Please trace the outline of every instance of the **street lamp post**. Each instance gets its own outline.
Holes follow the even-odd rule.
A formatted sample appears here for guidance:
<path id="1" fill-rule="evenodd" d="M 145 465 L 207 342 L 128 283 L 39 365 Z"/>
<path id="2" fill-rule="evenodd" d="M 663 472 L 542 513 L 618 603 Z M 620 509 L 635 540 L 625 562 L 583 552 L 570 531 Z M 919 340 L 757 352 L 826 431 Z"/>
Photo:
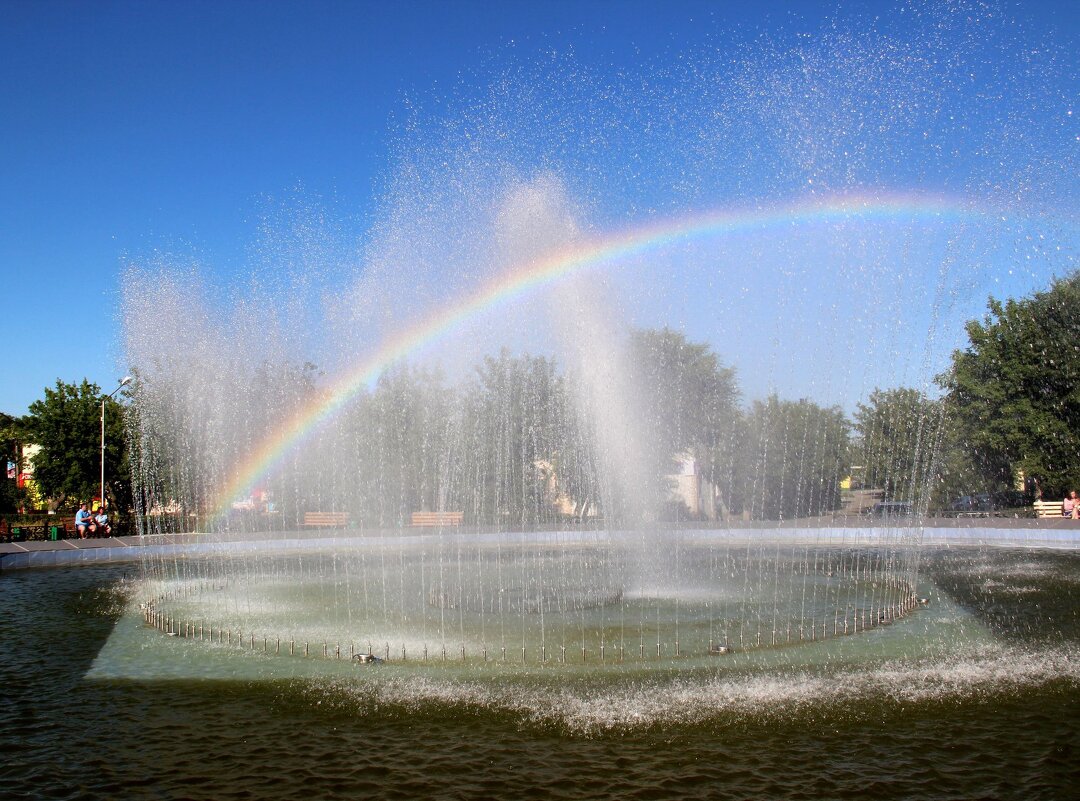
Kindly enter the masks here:
<path id="1" fill-rule="evenodd" d="M 107 400 L 112 398 L 115 394 L 132 380 L 132 376 L 125 376 L 114 390 L 106 396 L 103 396 L 101 402 L 101 459 L 100 463 L 101 469 L 100 477 L 101 489 L 99 509 L 103 509 L 105 505 L 105 415 L 105 405 Z"/>

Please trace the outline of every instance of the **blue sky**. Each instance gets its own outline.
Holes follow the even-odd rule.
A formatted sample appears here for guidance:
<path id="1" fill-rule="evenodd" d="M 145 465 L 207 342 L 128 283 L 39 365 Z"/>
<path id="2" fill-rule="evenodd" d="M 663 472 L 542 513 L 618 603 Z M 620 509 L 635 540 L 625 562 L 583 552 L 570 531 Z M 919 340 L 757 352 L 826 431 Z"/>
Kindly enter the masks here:
<path id="1" fill-rule="evenodd" d="M 316 197 L 342 218 L 351 247 L 363 248 L 370 226 L 384 219 L 403 152 L 436 138 L 446 147 L 470 127 L 468 107 L 490 98 L 492 81 L 517 71 L 539 76 L 588 72 L 584 87 L 628 86 L 647 73 L 652 91 L 672 95 L 704 83 L 697 60 L 718 76 L 759 75 L 764 105 L 800 110 L 797 62 L 852 48 L 862 53 L 860 67 L 875 75 L 872 53 L 884 43 L 897 47 L 889 61 L 925 87 L 939 67 L 903 58 L 909 27 L 927 53 L 948 54 L 954 36 L 988 72 L 964 83 L 960 67 L 948 67 L 948 80 L 915 100 L 933 105 L 881 134 L 823 130 L 817 138 L 799 139 L 797 121 L 779 142 L 746 141 L 746 131 L 716 146 L 718 168 L 751 149 L 752 155 L 727 183 L 700 170 L 647 149 L 684 146 L 662 137 L 641 148 L 633 177 L 616 152 L 601 171 L 607 181 L 583 189 L 596 225 L 638 222 L 647 206 L 660 216 L 728 203 L 798 196 L 816 178 L 844 190 L 878 187 L 977 194 L 980 204 L 1018 186 L 1076 220 L 1078 16 L 1075 3 L 973 5 L 982 27 L 926 22 L 951 4 L 754 4 L 595 2 L 502 3 L 4 2 L 0 4 L 0 147 L 5 163 L 0 178 L 0 265 L 8 335 L 0 411 L 20 415 L 53 381 L 90 379 L 108 390 L 124 370 L 117 331 L 121 266 L 177 250 L 196 254 L 220 283 L 243 282 L 267 218 Z M 1075 263 L 1075 227 L 1065 227 L 1066 253 L 1031 255 L 1023 243 L 1047 231 L 1060 238 L 1061 228 L 1041 223 L 989 234 L 971 263 L 949 280 L 981 306 L 987 293 L 1027 292 Z M 670 313 L 675 292 L 655 290 L 657 301 L 627 300 L 641 323 L 682 325 L 692 338 L 709 339 L 716 328 L 694 311 Z M 980 277 L 976 262 L 1002 250 L 1025 269 Z M 858 147 L 861 170 L 844 170 L 841 148 Z M 936 120 L 925 147 L 912 138 L 924 116 Z M 916 312 L 900 309 L 897 327 L 926 325 Z M 792 165 L 770 173 L 771 162 L 770 148 L 781 149 Z M 845 100 L 840 84 L 827 82 L 827 107 Z M 540 99 L 553 105 L 573 96 L 566 90 Z M 748 60 L 757 65 L 747 73 L 724 65 Z M 851 112 L 865 121 L 878 113 L 867 107 Z M 551 73 L 540 66 L 554 55 L 561 65 Z M 895 97 L 879 92 L 871 103 L 889 104 Z M 874 151 L 895 144 L 896 160 Z M 986 56 L 980 55 L 981 36 L 992 38 Z M 698 98 L 685 103 L 707 112 L 707 102 Z M 966 157 L 965 142 L 986 141 Z M 951 113 L 969 115 L 952 130 Z M 943 257 L 936 255 L 927 275 L 939 270 Z M 671 178 L 686 172 L 688 190 Z M 801 319 L 819 324 L 800 304 Z M 797 381 L 791 392 L 813 391 Z M 931 43 L 936 29 L 947 42 Z"/>

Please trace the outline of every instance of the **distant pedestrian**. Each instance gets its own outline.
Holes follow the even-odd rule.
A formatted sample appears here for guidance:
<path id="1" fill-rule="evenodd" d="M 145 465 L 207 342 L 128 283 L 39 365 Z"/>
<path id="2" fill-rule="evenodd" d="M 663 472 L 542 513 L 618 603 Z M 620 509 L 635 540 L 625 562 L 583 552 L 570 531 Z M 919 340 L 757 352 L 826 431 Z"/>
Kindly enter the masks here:
<path id="1" fill-rule="evenodd" d="M 89 512 L 88 512 L 86 503 L 82 503 L 75 515 L 75 526 L 79 537 L 85 539 L 93 521 Z"/>

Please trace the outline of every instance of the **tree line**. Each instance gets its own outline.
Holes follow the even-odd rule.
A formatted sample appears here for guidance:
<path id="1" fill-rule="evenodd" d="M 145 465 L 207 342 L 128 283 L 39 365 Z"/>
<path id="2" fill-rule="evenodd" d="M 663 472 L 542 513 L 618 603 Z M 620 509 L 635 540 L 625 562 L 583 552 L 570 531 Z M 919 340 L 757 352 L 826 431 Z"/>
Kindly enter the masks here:
<path id="1" fill-rule="evenodd" d="M 957 495 L 1022 488 L 1052 498 L 1080 485 L 1080 272 L 1024 299 L 989 302 L 986 317 L 966 324 L 967 346 L 953 353 L 950 368 L 936 378 L 937 394 L 906 387 L 874 390 L 848 417 L 840 408 L 771 396 L 744 404 L 736 373 L 708 346 L 669 329 L 633 331 L 620 369 L 632 380 L 631 412 L 633 448 L 621 453 L 606 451 L 596 428 L 608 424 L 601 397 L 582 391 L 582 379 L 547 357 L 501 353 L 486 357 L 465 380 L 451 383 L 437 370 L 400 363 L 294 451 L 259 489 L 275 508 L 296 523 L 304 510 L 344 510 L 368 526 L 399 526 L 416 510 L 464 510 L 471 522 L 539 526 L 565 516 L 600 515 L 617 522 L 633 509 L 649 518 L 684 519 L 692 515 L 672 492 L 672 475 L 691 460 L 708 490 L 707 508 L 699 514 L 774 520 L 828 514 L 841 506 L 841 481 L 849 476 L 923 509 L 940 507 Z M 234 379 L 213 398 L 190 390 L 182 370 L 141 366 L 119 401 L 106 399 L 106 495 L 114 509 L 163 510 L 207 516 L 245 454 L 321 393 L 315 366 L 265 363 Z M 101 388 L 85 381 L 78 385 L 56 382 L 23 418 L 0 416 L 0 438 L 7 463 L 18 462 L 20 442 L 41 447 L 33 458 L 34 480 L 50 504 L 66 510 L 99 493 Z M 11 512 L 28 500 L 11 479 L 0 488 L 0 511 Z M 613 477 L 631 466 L 635 480 L 620 482 Z"/>
<path id="2" fill-rule="evenodd" d="M 79 384 L 67 383 L 58 379 L 54 387 L 45 387 L 42 398 L 30 404 L 28 415 L 20 417 L 0 413 L 0 459 L 7 467 L 7 480 L 0 483 L 0 513 L 12 514 L 20 510 L 33 510 L 45 507 L 53 510 L 74 511 L 78 505 L 100 495 L 102 447 L 101 419 L 103 394 L 97 385 L 84 379 Z M 105 430 L 105 490 L 107 501 L 113 509 L 130 509 L 133 502 L 127 428 L 128 410 L 115 398 L 104 398 Z M 32 472 L 31 486 L 20 485 L 19 475 Z"/>
<path id="3" fill-rule="evenodd" d="M 632 375 L 629 398 L 597 397 L 582 390 L 583 379 L 546 357 L 502 352 L 484 358 L 465 379 L 451 384 L 440 371 L 402 362 L 383 373 L 374 387 L 353 400 L 345 411 L 302 442 L 257 489 L 259 504 L 268 502 L 297 524 L 305 511 L 345 511 L 366 526 L 397 526 L 419 510 L 461 510 L 470 522 L 530 526 L 600 515 L 613 522 L 694 517 L 672 492 L 672 474 L 691 461 L 709 489 L 701 516 L 741 516 L 764 519 L 822 514 L 840 506 L 840 483 L 850 455 L 850 425 L 839 408 L 769 397 L 742 410 L 737 377 L 706 344 L 690 342 L 678 331 L 638 330 L 630 335 L 622 371 Z M 210 513 L 235 464 L 320 392 L 313 369 L 263 364 L 245 393 L 184 404 L 172 375 L 135 370 L 131 424 L 137 507 L 149 512 L 167 500 L 200 516 Z M 613 423 L 601 406 L 629 402 L 633 447 L 607 452 L 597 429 Z"/>

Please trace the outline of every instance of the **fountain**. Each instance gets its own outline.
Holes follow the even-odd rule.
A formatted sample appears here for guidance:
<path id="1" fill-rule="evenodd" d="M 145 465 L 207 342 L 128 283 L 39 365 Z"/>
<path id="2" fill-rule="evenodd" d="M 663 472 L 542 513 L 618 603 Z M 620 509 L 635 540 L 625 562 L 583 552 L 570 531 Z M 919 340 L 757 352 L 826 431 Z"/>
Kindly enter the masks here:
<path id="1" fill-rule="evenodd" d="M 700 54 L 683 69 L 643 70 L 607 89 L 569 58 L 528 66 L 498 79 L 480 104 L 463 89 L 432 119 L 416 119 L 404 134 L 377 213 L 356 248 L 318 211 L 278 215 L 244 284 L 221 286 L 211 267 L 170 255 L 132 266 L 125 280 L 125 349 L 135 380 L 133 427 L 141 534 L 168 542 L 185 532 L 185 551 L 146 549 L 143 617 L 162 631 L 206 643 L 368 664 L 484 666 L 699 667 L 733 655 L 797 649 L 842 637 L 875 634 L 919 610 L 921 527 L 940 420 L 919 421 L 923 457 L 904 479 L 915 496 L 914 519 L 850 525 L 836 519 L 849 437 L 842 411 L 877 387 L 909 383 L 928 390 L 985 274 L 1060 231 L 1043 210 L 1053 205 L 1056 185 L 983 180 L 991 155 L 942 156 L 964 127 L 942 123 L 943 87 L 965 75 L 946 17 L 902 44 L 913 57 L 890 63 L 888 35 L 837 35 L 719 65 Z M 411 527 L 414 512 L 460 514 L 465 526 Z M 1024 280 L 1061 265 L 1042 247 Z M 1036 135 L 1013 158 L 1041 159 Z M 1021 123 L 1012 111 L 1002 129 Z"/>
<path id="2" fill-rule="evenodd" d="M 703 347 L 667 330 L 626 337 L 610 309 L 584 310 L 597 266 L 624 264 L 627 252 L 667 252 L 671 240 L 773 235 L 778 221 L 843 227 L 859 216 L 896 213 L 888 201 L 783 207 L 766 214 L 721 212 L 650 230 L 587 238 L 574 223 L 566 188 L 546 173 L 532 182 L 515 182 L 492 203 L 490 272 L 463 297 L 425 315 L 326 384 L 293 364 L 288 329 L 252 310 L 278 304 L 245 299 L 230 315 L 202 311 L 170 328 L 158 322 L 156 310 L 182 296 L 190 309 L 199 294 L 170 275 L 135 273 L 128 283 L 129 352 L 134 365 L 143 524 L 150 536 L 193 522 L 206 532 L 192 559 L 147 558 L 146 621 L 169 633 L 229 645 L 239 643 L 343 660 L 373 654 L 384 662 L 520 666 L 690 663 L 737 652 L 782 648 L 871 630 L 900 619 L 916 609 L 918 527 L 733 526 L 732 498 L 746 522 L 760 515 L 785 485 L 767 482 L 769 438 L 745 448 L 740 462 L 749 472 L 724 480 L 733 454 L 721 442 L 736 437 L 733 378 Z M 531 312 L 549 327 L 558 357 L 487 356 L 474 379 L 450 383 L 433 369 L 400 363 L 447 337 L 468 352 L 476 316 L 501 317 L 505 297 L 536 283 L 547 284 L 549 311 Z M 781 463 L 795 465 L 787 507 L 815 516 L 836 511 L 845 435 L 827 413 L 800 417 L 779 442 Z M 648 348 L 673 352 L 676 363 L 693 357 L 705 376 L 681 393 L 657 385 Z M 675 499 L 705 522 L 728 516 L 726 528 L 683 528 L 661 518 Z M 407 525 L 421 511 L 459 511 L 470 525 L 429 530 Z M 689 470 L 693 494 L 677 498 L 676 456 Z M 699 431 L 677 432 L 667 417 L 697 421 Z M 336 530 L 316 529 L 313 520 L 337 522 Z M 799 449 L 786 456 L 788 436 L 799 438 Z"/>
<path id="3" fill-rule="evenodd" d="M 580 59 L 555 52 L 429 102 L 404 123 L 376 208 L 356 233 L 351 213 L 307 197 L 270 211 L 241 280 L 200 254 L 173 252 L 135 260 L 124 280 L 124 365 L 132 365 L 131 446 L 140 531 L 139 566 L 82 563 L 109 549 L 70 550 L 80 567 L 1 571 L 0 672 L 4 674 L 5 788 L 12 797 L 398 797 L 1067 798 L 1075 796 L 1080 690 L 1078 531 L 1050 521 L 981 520 L 953 526 L 923 516 L 937 438 L 932 416 L 916 427 L 921 459 L 892 463 L 915 513 L 900 519 L 835 514 L 855 404 L 880 387 L 928 389 L 989 295 L 1016 298 L 1075 268 L 1076 140 L 1068 103 L 1075 86 L 1075 25 L 1033 36 L 995 4 L 958 1 L 860 13 L 846 7 L 814 33 L 790 26 L 736 48 L 717 25 L 712 46 L 682 51 L 661 65 L 592 72 L 601 43 Z"/>
<path id="4" fill-rule="evenodd" d="M 910 544 L 881 550 L 881 536 L 841 548 L 807 536 L 731 538 L 714 531 L 663 531 L 665 546 L 677 551 L 675 560 L 646 585 L 632 578 L 627 563 L 637 549 L 640 532 L 479 532 L 424 535 L 396 532 L 373 535 L 347 531 L 333 538 L 284 540 L 297 554 L 281 550 L 282 540 L 266 540 L 235 554 L 227 543 L 212 557 L 161 560 L 147 589 L 144 619 L 164 632 L 205 642 L 298 655 L 353 659 L 359 654 L 374 655 L 387 663 L 523 666 L 699 664 L 708 657 L 804 644 L 869 630 L 898 621 L 917 605 Z"/>

